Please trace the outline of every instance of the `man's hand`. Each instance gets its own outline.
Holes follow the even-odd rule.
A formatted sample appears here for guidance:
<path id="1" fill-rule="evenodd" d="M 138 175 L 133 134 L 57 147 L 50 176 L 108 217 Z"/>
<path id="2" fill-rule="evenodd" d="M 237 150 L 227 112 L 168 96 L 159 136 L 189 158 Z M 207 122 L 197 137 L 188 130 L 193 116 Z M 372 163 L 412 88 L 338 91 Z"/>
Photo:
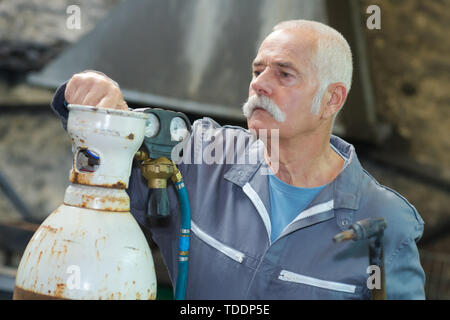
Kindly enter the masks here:
<path id="1" fill-rule="evenodd" d="M 65 99 L 67 103 L 116 109 L 128 110 L 128 105 L 124 100 L 120 89 L 116 82 L 104 75 L 93 71 L 87 71 L 73 75 L 67 84 L 65 92 Z"/>

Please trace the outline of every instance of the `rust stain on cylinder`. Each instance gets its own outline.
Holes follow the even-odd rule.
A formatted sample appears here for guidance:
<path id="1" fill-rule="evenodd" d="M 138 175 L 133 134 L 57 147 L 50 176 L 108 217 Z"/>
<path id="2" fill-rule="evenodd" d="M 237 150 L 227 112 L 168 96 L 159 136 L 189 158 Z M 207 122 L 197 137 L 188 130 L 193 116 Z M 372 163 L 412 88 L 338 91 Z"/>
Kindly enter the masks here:
<path id="1" fill-rule="evenodd" d="M 100 198 L 95 196 L 82 194 L 80 203 L 71 203 L 67 205 L 73 206 L 95 210 L 107 212 L 129 212 L 129 199 L 124 197 L 104 196 Z M 110 206 L 105 205 L 106 203 L 110 203 Z M 99 205 L 100 202 L 103 205 Z"/>
<path id="2" fill-rule="evenodd" d="M 112 189 L 113 188 L 122 189 L 126 189 L 126 184 L 124 182 L 120 181 L 119 181 L 114 184 L 110 185 Z"/>
<path id="3" fill-rule="evenodd" d="M 30 251 L 27 256 L 26 260 L 25 265 L 27 265 L 31 254 L 31 251 Z"/>
<path id="4" fill-rule="evenodd" d="M 98 245 L 98 239 L 95 240 L 96 255 L 98 260 L 100 260 L 100 252 L 97 245 Z"/>
<path id="5" fill-rule="evenodd" d="M 91 177 L 87 174 L 82 174 L 73 170 L 72 171 L 70 181 L 73 183 L 88 185 L 92 185 L 90 183 L 90 179 Z"/>
<path id="6" fill-rule="evenodd" d="M 43 251 L 40 251 L 40 253 L 37 261 L 37 265 L 39 265 L 41 257 L 42 257 Z"/>
<path id="7" fill-rule="evenodd" d="M 67 286 L 63 283 L 58 283 L 56 286 L 55 295 L 54 293 L 55 297 L 61 298 L 62 297 L 66 287 Z"/>
<path id="8" fill-rule="evenodd" d="M 155 292 L 153 293 L 152 294 L 149 288 L 147 291 L 148 296 L 148 300 L 155 300 L 156 298 L 156 294 Z"/>
<path id="9" fill-rule="evenodd" d="M 51 248 L 51 255 L 53 255 L 55 251 L 54 248 L 57 242 L 57 240 L 54 240 L 53 244 Z"/>
<path id="10" fill-rule="evenodd" d="M 40 293 L 37 293 L 30 290 L 26 290 L 18 286 L 15 286 L 13 296 L 13 300 L 68 300 L 60 297 L 55 297 L 50 295 L 51 291 L 49 290 L 47 291 L 48 295 Z"/>
<path id="11" fill-rule="evenodd" d="M 43 228 L 53 233 L 55 233 L 59 230 L 56 228 L 54 228 L 47 225 L 42 225 L 42 229 Z"/>
<path id="12" fill-rule="evenodd" d="M 135 134 L 131 133 L 127 136 L 126 135 L 126 139 L 130 140 L 134 140 L 134 135 Z"/>
<path id="13" fill-rule="evenodd" d="M 72 183 L 86 185 L 103 187 L 107 188 L 122 189 L 126 189 L 126 183 L 120 180 L 112 184 L 104 183 L 106 184 L 97 184 L 91 183 L 91 179 L 93 178 L 93 174 L 91 173 L 80 173 L 73 169 L 70 176 L 70 180 Z"/>

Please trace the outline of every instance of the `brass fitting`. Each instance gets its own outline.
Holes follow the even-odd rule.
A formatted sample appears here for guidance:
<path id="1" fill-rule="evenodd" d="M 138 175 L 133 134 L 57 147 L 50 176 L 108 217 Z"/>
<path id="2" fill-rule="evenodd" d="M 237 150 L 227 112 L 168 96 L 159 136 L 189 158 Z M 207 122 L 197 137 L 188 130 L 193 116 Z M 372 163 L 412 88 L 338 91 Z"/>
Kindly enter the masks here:
<path id="1" fill-rule="evenodd" d="M 139 152 L 138 150 L 134 156 L 134 158 L 138 161 L 144 161 L 149 159 L 149 157 L 147 153 L 145 151 L 139 150 Z"/>
<path id="2" fill-rule="evenodd" d="M 174 183 L 176 183 L 182 181 L 182 179 L 183 179 L 181 174 L 178 168 L 177 167 L 173 161 L 172 164 L 174 172 L 171 178 Z"/>
<path id="3" fill-rule="evenodd" d="M 139 150 L 135 155 L 135 159 L 141 162 L 141 171 L 143 176 L 147 179 L 149 188 L 167 188 L 167 180 L 170 178 L 175 183 L 182 181 L 182 176 L 179 170 L 173 161 L 171 161 L 165 157 L 161 157 L 157 159 L 150 159 L 148 155 L 145 151 Z"/>
<path id="4" fill-rule="evenodd" d="M 142 162 L 141 167 L 141 171 L 143 176 L 147 179 L 149 188 L 167 188 L 167 180 L 173 176 L 174 170 L 171 161 L 164 157 L 156 159 L 147 159 Z"/>

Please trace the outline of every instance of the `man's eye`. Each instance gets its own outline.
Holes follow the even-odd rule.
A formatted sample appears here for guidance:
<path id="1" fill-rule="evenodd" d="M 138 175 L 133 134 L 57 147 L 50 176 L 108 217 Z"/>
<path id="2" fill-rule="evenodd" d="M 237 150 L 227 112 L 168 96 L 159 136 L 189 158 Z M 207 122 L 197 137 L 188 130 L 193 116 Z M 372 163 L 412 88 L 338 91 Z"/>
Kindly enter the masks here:
<path id="1" fill-rule="evenodd" d="M 286 72 L 281 72 L 281 76 L 284 78 L 287 78 L 291 76 L 292 75 Z"/>
<path id="2" fill-rule="evenodd" d="M 256 77 L 260 75 L 262 73 L 259 71 L 253 71 L 253 75 Z"/>

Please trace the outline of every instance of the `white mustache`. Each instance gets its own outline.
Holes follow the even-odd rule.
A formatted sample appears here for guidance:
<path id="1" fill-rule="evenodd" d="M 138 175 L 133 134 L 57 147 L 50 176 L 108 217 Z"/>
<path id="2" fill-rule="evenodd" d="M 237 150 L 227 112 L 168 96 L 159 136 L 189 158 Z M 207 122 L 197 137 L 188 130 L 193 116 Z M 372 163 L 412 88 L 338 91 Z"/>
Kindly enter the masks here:
<path id="1" fill-rule="evenodd" d="M 281 111 L 281 109 L 268 97 L 264 95 L 260 96 L 256 95 L 249 97 L 242 107 L 244 115 L 249 118 L 256 107 L 262 108 L 271 114 L 274 119 L 279 122 L 284 122 L 286 118 L 285 113 Z"/>

